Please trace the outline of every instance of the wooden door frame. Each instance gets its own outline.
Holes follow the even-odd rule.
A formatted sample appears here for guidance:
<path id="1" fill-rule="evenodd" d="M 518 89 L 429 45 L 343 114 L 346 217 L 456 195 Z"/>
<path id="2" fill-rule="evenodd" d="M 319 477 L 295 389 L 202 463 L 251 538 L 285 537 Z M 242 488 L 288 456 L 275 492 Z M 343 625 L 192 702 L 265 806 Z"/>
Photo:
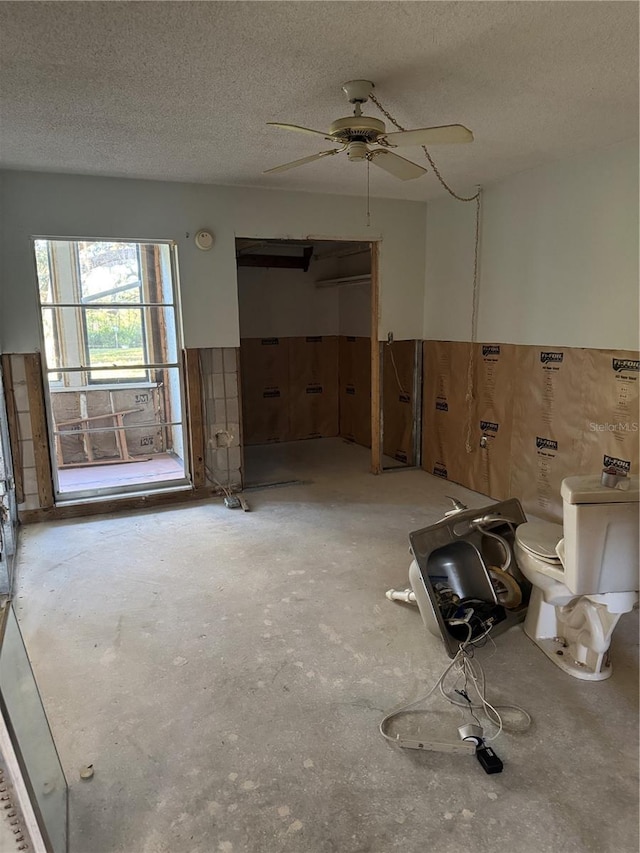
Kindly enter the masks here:
<path id="1" fill-rule="evenodd" d="M 380 346 L 378 338 L 379 328 L 379 241 L 371 241 L 371 282 L 370 286 L 371 302 L 371 473 L 377 475 L 382 473 L 381 420 L 382 416 Z"/>
<path id="2" fill-rule="evenodd" d="M 343 237 L 315 236 L 310 235 L 306 238 L 290 238 L 300 242 L 309 241 L 319 242 L 330 241 L 349 243 L 356 242 L 362 243 L 369 242 L 371 256 L 370 269 L 370 285 L 371 307 L 370 317 L 371 341 L 371 444 L 370 467 L 371 473 L 378 475 L 383 472 L 381 434 L 382 436 L 382 407 L 380 373 L 381 368 L 379 330 L 379 240 L 371 240 Z M 242 385 L 239 365 L 238 387 L 239 391 L 240 420 L 242 424 Z M 244 451 L 244 443 L 241 443 L 241 470 L 243 485 L 245 480 Z M 286 240 L 286 237 L 253 237 L 253 239 L 276 240 Z M 234 240 L 252 238 L 236 234 Z M 236 293 L 239 293 L 239 283 L 236 276 Z"/>

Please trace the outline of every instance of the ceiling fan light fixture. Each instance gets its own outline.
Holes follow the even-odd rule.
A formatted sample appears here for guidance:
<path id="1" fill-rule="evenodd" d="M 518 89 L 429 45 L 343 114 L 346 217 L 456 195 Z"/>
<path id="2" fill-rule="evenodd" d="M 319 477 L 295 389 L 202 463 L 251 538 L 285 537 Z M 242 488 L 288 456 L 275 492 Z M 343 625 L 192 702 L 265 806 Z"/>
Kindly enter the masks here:
<path id="1" fill-rule="evenodd" d="M 369 151 L 367 144 L 364 142 L 359 141 L 349 142 L 347 150 L 347 156 L 349 161 L 360 161 L 368 159 Z"/>

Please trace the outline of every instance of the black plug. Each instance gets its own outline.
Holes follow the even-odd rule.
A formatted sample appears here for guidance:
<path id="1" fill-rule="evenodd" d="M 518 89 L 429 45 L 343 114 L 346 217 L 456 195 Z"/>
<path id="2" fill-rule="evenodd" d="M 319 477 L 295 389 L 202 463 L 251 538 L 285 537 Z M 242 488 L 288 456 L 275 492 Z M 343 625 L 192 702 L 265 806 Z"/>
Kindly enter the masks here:
<path id="1" fill-rule="evenodd" d="M 503 768 L 503 763 L 493 750 L 492 748 L 482 743 L 476 748 L 476 756 L 478 760 L 487 774 L 493 774 L 502 772 Z"/>

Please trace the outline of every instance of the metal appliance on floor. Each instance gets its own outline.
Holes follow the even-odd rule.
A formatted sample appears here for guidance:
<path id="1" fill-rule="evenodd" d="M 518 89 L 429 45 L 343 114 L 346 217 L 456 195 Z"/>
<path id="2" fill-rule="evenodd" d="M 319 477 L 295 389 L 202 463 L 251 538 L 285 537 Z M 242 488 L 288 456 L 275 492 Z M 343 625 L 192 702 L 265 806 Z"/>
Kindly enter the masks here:
<path id="1" fill-rule="evenodd" d="M 411 551 L 414 557 L 409 570 L 410 588 L 403 591 L 389 590 L 386 594 L 388 598 L 417 604 L 426 628 L 433 634 L 441 638 L 450 657 L 455 657 L 462 642 L 474 639 L 490 627 L 493 637 L 525 619 L 531 585 L 520 571 L 514 557 L 516 528 L 527 520 L 519 501 L 514 499 L 470 509 L 453 497 L 454 507 L 436 524 L 410 533 Z"/>

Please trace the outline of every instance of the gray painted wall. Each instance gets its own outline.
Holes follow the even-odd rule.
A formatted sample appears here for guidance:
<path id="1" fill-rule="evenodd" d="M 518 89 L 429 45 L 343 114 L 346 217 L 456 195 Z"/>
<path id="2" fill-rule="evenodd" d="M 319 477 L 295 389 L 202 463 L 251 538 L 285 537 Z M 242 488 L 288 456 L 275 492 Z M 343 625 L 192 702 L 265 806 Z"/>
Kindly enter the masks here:
<path id="1" fill-rule="evenodd" d="M 371 227 L 366 226 L 364 202 L 361 198 L 204 185 L 6 171 L 0 177 L 4 212 L 0 251 L 5 288 L 0 305 L 0 326 L 5 351 L 24 352 L 40 349 L 35 272 L 29 238 L 39 236 L 147 239 L 171 239 L 177 242 L 185 345 L 189 347 L 236 347 L 239 343 L 238 299 L 235 254 L 235 236 L 256 238 L 380 240 L 380 337 L 392 328 L 396 337 L 419 338 L 422 334 L 425 268 L 426 204 L 373 198 Z M 212 251 L 203 252 L 194 247 L 193 234 L 200 228 L 212 229 L 217 239 Z"/>
<path id="2" fill-rule="evenodd" d="M 515 175 L 485 189 L 483 203 L 478 328 L 478 340 L 531 345 L 626 349 L 638 349 L 638 143 L 631 141 Z M 471 306 L 475 217 L 475 204 L 464 204 L 449 198 L 428 204 L 425 315 L 425 338 L 437 340 L 471 340 Z"/>

